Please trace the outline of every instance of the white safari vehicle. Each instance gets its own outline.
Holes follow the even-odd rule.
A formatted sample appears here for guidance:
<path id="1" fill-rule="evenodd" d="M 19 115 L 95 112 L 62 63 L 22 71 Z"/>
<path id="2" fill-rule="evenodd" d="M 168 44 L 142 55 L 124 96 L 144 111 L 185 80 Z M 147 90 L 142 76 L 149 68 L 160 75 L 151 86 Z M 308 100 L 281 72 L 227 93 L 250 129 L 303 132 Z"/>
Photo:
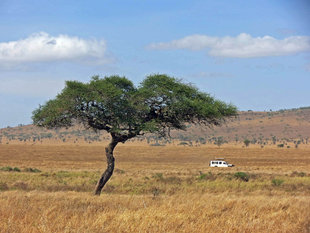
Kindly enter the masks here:
<path id="1" fill-rule="evenodd" d="M 218 158 L 214 160 L 211 160 L 209 166 L 212 167 L 232 167 L 235 165 L 231 164 L 229 164 L 223 159 L 225 158 Z"/>

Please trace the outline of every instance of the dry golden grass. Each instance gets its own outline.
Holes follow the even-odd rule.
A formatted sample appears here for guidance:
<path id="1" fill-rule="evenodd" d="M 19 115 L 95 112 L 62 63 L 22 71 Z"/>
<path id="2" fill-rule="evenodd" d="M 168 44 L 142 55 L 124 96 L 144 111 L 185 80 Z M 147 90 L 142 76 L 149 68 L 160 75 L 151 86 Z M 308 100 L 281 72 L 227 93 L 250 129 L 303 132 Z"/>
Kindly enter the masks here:
<path id="1" fill-rule="evenodd" d="M 131 143 L 117 146 L 115 153 L 117 169 L 100 197 L 93 196 L 92 192 L 100 173 L 105 168 L 104 146 L 53 145 L 0 145 L 0 167 L 18 167 L 22 171 L 0 171 L 0 232 L 205 232 L 310 232 L 310 149 L 229 148 L 168 146 L 162 147 L 147 146 L 143 144 Z M 223 157 L 237 166 L 232 168 L 208 168 L 208 161 L 216 157 Z M 240 171 L 249 173 L 249 181 L 245 182 L 235 177 L 235 173 Z M 41 169 L 38 173 L 23 171 L 29 167 Z M 282 181 L 277 183 L 272 180 Z"/>
<path id="2" fill-rule="evenodd" d="M 0 193 L 0 217 L 1 232 L 94 232 L 282 232 L 309 232 L 310 228 L 309 210 L 310 200 L 307 196 L 286 196 L 276 193 L 272 196 L 267 196 L 259 194 L 247 195 L 233 195 L 229 193 L 215 194 L 200 194 L 190 193 L 154 198 L 149 196 L 119 195 L 110 195 L 104 194 L 98 198 L 86 193 L 65 192 L 49 193 L 35 191 L 31 192 L 10 192 Z"/>
<path id="3" fill-rule="evenodd" d="M 207 146 L 195 147 L 186 147 L 173 145 L 160 147 L 152 146 L 142 143 L 127 143 L 118 145 L 115 151 L 116 163 L 116 167 L 122 169 L 126 169 L 139 171 L 147 169 L 164 170 L 167 168 L 174 170 L 208 170 L 208 162 L 217 157 L 224 157 L 231 163 L 237 166 L 231 170 L 261 170 L 272 173 L 276 171 L 286 173 L 297 170 L 300 171 L 310 171 L 310 148 L 301 148 L 297 149 L 293 148 L 288 149 L 276 148 L 242 148 L 225 146 L 220 148 Z M 0 145 L 0 166 L 13 166 L 30 167 L 32 166 L 49 170 L 54 169 L 58 170 L 64 169 L 85 170 L 89 169 L 102 170 L 105 162 L 104 150 L 105 143 L 102 145 L 19 145 Z"/>

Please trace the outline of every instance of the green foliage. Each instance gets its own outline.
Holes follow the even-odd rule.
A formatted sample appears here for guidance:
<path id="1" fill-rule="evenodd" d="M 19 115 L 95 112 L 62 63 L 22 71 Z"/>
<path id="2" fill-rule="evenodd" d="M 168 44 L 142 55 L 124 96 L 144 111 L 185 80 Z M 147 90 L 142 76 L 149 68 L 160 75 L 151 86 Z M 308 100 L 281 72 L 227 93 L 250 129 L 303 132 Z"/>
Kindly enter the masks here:
<path id="1" fill-rule="evenodd" d="M 275 186 L 280 186 L 284 181 L 285 180 L 279 179 L 272 179 L 272 184 Z"/>
<path id="2" fill-rule="evenodd" d="M 18 167 L 14 167 L 13 170 L 13 171 L 17 172 L 21 172 L 21 171 Z"/>
<path id="3" fill-rule="evenodd" d="M 7 171 L 18 172 L 22 171 L 17 167 L 15 167 L 13 168 L 9 166 L 5 167 L 0 168 L 1 171 Z"/>
<path id="4" fill-rule="evenodd" d="M 185 146 L 189 144 L 186 142 L 181 142 L 177 145 L 184 145 Z"/>
<path id="5" fill-rule="evenodd" d="M 248 182 L 249 180 L 249 175 L 247 173 L 243 172 L 236 172 L 234 175 L 234 177 L 243 181 Z"/>
<path id="6" fill-rule="evenodd" d="M 165 144 L 161 144 L 157 142 L 149 145 L 152 146 L 167 146 Z"/>
<path id="7" fill-rule="evenodd" d="M 246 147 L 248 147 L 251 141 L 247 139 L 246 139 L 243 141 Z"/>
<path id="8" fill-rule="evenodd" d="M 13 168 L 9 166 L 5 167 L 2 167 L 0 170 L 3 171 L 13 171 Z"/>
<path id="9" fill-rule="evenodd" d="M 93 77 L 89 83 L 83 83 L 76 81 L 67 81 L 66 86 L 60 94 L 37 109 L 33 113 L 33 123 L 38 126 L 49 128 L 68 127 L 77 122 L 82 122 L 86 126 L 96 130 L 105 130 L 122 142 L 136 136 L 149 132 L 157 132 L 164 136 L 168 134 L 170 129 L 186 129 L 186 123 L 213 125 L 218 125 L 227 117 L 234 116 L 238 113 L 235 106 L 223 102 L 215 99 L 209 95 L 200 91 L 196 88 L 189 84 L 184 84 L 180 80 L 164 75 L 149 75 L 138 87 L 134 87 L 133 83 L 125 77 L 115 76 L 100 78 L 97 76 Z"/>
<path id="10" fill-rule="evenodd" d="M 206 144 L 206 139 L 201 137 L 200 136 L 199 141 L 201 144 Z"/>
<path id="11" fill-rule="evenodd" d="M 204 173 L 200 171 L 199 170 L 199 175 L 197 179 L 200 180 L 215 180 L 216 178 L 216 176 L 210 172 L 206 173 Z"/>
<path id="12" fill-rule="evenodd" d="M 221 145 L 225 143 L 225 141 L 223 137 L 217 137 L 216 139 L 215 137 L 215 141 L 214 144 L 220 147 Z"/>

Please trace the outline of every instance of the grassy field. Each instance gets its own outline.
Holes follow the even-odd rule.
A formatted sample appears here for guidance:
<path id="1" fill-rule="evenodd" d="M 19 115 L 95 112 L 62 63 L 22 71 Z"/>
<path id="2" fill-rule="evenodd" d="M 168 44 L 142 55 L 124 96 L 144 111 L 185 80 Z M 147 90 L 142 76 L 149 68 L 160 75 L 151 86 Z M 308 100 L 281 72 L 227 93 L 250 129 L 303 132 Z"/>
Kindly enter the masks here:
<path id="1" fill-rule="evenodd" d="M 82 145 L 0 145 L 0 232 L 310 232 L 310 149 L 258 148 L 215 147 L 151 146 L 135 143 L 128 143 L 117 147 L 115 152 L 116 162 L 115 172 L 99 197 L 92 195 L 97 180 L 105 167 L 104 146 Z M 237 166 L 231 168 L 209 168 L 207 162 L 217 157 L 223 157 Z"/>

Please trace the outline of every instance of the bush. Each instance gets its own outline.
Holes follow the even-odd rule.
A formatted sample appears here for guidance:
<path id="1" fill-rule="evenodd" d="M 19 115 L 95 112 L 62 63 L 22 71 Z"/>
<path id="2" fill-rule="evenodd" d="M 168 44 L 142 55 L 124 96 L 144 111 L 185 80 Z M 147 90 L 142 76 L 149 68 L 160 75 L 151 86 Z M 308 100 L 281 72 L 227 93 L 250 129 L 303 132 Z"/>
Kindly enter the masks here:
<path id="1" fill-rule="evenodd" d="M 161 144 L 157 142 L 153 144 L 150 144 L 150 146 L 167 146 L 165 144 Z"/>
<path id="2" fill-rule="evenodd" d="M 13 171 L 13 168 L 9 166 L 5 167 L 2 167 L 0 170 L 3 171 Z"/>
<path id="3" fill-rule="evenodd" d="M 215 180 L 216 178 L 217 177 L 210 172 L 207 173 L 209 174 L 204 173 L 200 171 L 199 170 L 199 175 L 197 179 L 200 180 Z"/>
<path id="4" fill-rule="evenodd" d="M 295 171 L 293 172 L 292 172 L 290 176 L 293 177 L 303 177 L 307 176 L 307 174 L 303 172 L 299 172 Z"/>
<path id="5" fill-rule="evenodd" d="M 25 168 L 24 170 L 25 172 L 29 172 L 38 173 L 42 171 L 36 168 Z"/>
<path id="6" fill-rule="evenodd" d="M 11 168 L 13 167 L 8 166 L 6 167 L 4 167 L 0 168 L 1 171 L 7 171 L 20 172 L 21 170 L 17 167 Z"/>
<path id="7" fill-rule="evenodd" d="M 21 171 L 18 167 L 14 167 L 13 170 L 13 171 L 17 172 L 21 172 Z"/>
<path id="8" fill-rule="evenodd" d="M 181 142 L 177 145 L 184 145 L 185 146 L 189 144 L 186 142 Z"/>
<path id="9" fill-rule="evenodd" d="M 246 147 L 248 147 L 251 142 L 250 140 L 246 139 L 243 141 Z"/>
<path id="10" fill-rule="evenodd" d="M 234 177 L 243 181 L 248 182 L 249 180 L 249 175 L 247 173 L 243 172 L 238 172 L 234 174 Z"/>
<path id="11" fill-rule="evenodd" d="M 280 186 L 284 181 L 285 180 L 279 179 L 272 179 L 272 184 L 275 186 Z"/>
<path id="12" fill-rule="evenodd" d="M 198 180 L 202 180 L 206 179 L 207 174 L 203 173 L 200 171 L 199 170 L 200 175 L 198 176 Z"/>

